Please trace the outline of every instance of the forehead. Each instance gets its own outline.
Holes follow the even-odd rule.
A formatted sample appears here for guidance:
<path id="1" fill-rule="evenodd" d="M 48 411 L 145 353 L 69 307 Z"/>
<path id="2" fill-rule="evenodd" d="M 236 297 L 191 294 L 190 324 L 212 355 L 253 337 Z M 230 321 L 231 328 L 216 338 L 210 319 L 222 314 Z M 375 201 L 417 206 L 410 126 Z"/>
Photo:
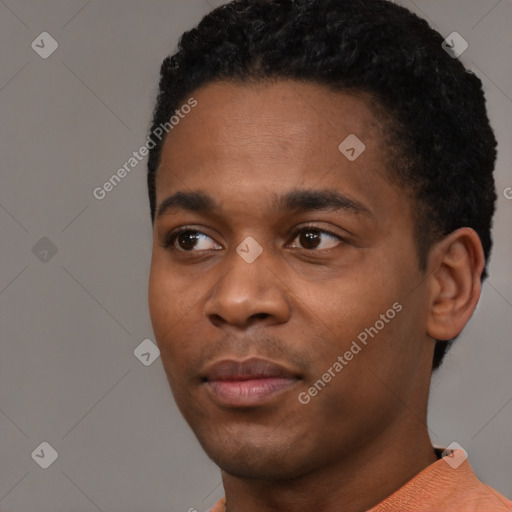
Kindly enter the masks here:
<path id="1" fill-rule="evenodd" d="M 250 145 L 255 152 L 258 146 L 264 146 L 267 152 L 276 150 L 291 151 L 299 158 L 322 149 L 332 149 L 332 141 L 353 133 L 364 139 L 374 138 L 382 130 L 370 106 L 369 96 L 335 92 L 325 86 L 313 83 L 303 83 L 291 80 L 281 80 L 274 82 L 238 83 L 216 82 L 208 84 L 193 93 L 198 105 L 170 133 L 164 146 L 171 145 L 175 151 L 184 140 L 195 149 L 208 150 L 215 148 L 221 150 Z M 206 155 L 193 153 L 194 160 Z M 180 159 L 186 155 L 180 154 Z"/>
<path id="2" fill-rule="evenodd" d="M 322 85 L 287 80 L 246 84 L 219 82 L 208 84 L 191 94 L 198 105 L 180 120 L 166 138 L 157 175 L 157 204 L 175 190 L 190 188 L 207 187 L 214 193 L 236 190 L 242 202 L 258 188 L 263 190 L 296 189 L 298 185 L 311 188 L 315 183 L 321 188 L 343 184 L 349 192 L 365 186 L 368 191 L 377 194 L 382 191 L 379 181 L 387 180 L 386 163 L 386 151 L 383 139 L 383 127 L 374 114 L 368 97 L 334 91 Z M 365 148 L 356 159 L 350 161 L 340 148 L 346 139 L 358 152 Z"/>

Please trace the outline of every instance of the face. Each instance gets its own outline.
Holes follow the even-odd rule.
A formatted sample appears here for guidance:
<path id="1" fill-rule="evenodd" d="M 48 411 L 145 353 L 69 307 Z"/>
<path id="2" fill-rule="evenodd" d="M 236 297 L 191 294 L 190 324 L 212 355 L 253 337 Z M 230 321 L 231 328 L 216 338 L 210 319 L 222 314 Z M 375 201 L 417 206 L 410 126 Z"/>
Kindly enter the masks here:
<path id="1" fill-rule="evenodd" d="M 376 445 L 392 432 L 399 434 L 425 411 L 433 344 L 425 335 L 425 289 L 413 236 L 412 201 L 388 179 L 384 129 L 375 119 L 368 99 L 331 91 L 319 85 L 282 81 L 271 84 L 239 85 L 217 82 L 193 92 L 197 105 L 170 132 L 164 144 L 156 181 L 157 212 L 149 287 L 150 314 L 163 365 L 179 409 L 211 459 L 228 474 L 253 478 L 297 477 Z"/>

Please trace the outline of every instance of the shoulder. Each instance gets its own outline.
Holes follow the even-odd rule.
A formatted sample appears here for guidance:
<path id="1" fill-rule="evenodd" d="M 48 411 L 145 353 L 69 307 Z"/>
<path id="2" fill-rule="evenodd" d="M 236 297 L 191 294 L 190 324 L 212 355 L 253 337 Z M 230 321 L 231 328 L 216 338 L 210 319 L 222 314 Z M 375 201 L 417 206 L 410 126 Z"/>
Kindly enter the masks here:
<path id="1" fill-rule="evenodd" d="M 413 512 L 512 512 L 512 501 L 478 479 L 468 461 L 464 458 L 461 463 L 454 464 L 452 457 L 448 461 L 443 458 L 430 465 L 409 481 L 405 485 L 368 512 L 394 512 L 398 510 L 406 510 Z"/>

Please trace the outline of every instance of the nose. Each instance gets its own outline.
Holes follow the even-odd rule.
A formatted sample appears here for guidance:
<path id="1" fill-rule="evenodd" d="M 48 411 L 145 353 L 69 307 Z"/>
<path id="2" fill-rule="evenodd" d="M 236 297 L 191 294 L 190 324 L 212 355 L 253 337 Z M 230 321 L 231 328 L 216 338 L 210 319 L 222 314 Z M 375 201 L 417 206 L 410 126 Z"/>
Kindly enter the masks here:
<path id="1" fill-rule="evenodd" d="M 239 328 L 245 328 L 255 323 L 263 323 L 267 326 L 287 322 L 290 316 L 291 309 L 287 295 L 287 289 L 277 268 L 272 266 L 272 255 L 265 251 L 255 260 L 248 264 L 237 252 L 233 251 L 232 257 L 227 258 L 224 274 L 212 291 L 205 304 L 205 313 L 211 323 L 218 327 L 229 325 Z"/>

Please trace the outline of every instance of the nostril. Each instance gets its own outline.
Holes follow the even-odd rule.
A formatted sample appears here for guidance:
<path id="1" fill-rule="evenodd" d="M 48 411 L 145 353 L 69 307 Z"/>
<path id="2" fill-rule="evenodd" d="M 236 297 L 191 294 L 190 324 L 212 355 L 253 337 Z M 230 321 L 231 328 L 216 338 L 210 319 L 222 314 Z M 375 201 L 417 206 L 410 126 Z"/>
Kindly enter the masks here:
<path id="1" fill-rule="evenodd" d="M 255 314 L 250 318 L 261 319 L 265 319 L 270 316 L 269 314 L 265 313 L 257 313 L 259 314 Z"/>

